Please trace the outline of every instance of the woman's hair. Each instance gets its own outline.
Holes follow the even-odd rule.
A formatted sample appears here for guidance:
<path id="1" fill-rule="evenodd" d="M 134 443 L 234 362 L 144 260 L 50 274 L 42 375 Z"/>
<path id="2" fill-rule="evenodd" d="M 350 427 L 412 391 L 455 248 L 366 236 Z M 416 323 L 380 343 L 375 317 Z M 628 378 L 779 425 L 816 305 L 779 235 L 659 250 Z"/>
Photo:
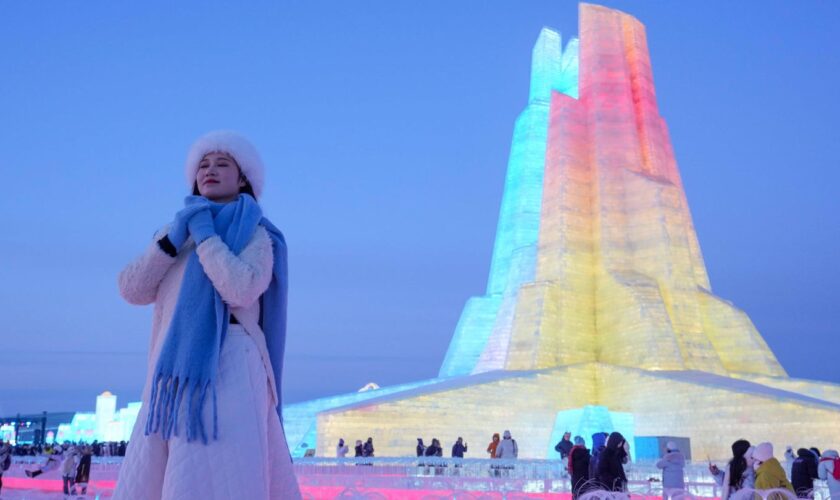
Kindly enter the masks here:
<path id="1" fill-rule="evenodd" d="M 743 475 L 747 468 L 747 464 L 745 455 L 751 445 L 748 440 L 737 440 L 732 445 L 733 458 L 729 463 L 730 473 L 729 486 L 737 487 L 741 481 Z"/>
<path id="2" fill-rule="evenodd" d="M 608 449 L 616 450 L 622 447 L 625 441 L 625 439 L 621 433 L 617 432 L 612 432 L 609 436 L 607 440 L 606 447 Z"/>

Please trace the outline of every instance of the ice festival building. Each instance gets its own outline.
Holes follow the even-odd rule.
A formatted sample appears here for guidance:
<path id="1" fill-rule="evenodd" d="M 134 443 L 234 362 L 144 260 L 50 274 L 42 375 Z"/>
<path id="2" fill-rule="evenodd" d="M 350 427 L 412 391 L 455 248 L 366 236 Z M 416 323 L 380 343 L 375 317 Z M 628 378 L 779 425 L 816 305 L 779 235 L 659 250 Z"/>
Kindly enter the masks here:
<path id="1" fill-rule="evenodd" d="M 418 436 L 451 439 L 462 435 L 468 443 L 485 444 L 493 433 L 509 428 L 519 443 L 520 457 L 548 458 L 564 430 L 587 436 L 596 431 L 621 430 L 627 437 L 663 435 L 689 437 L 693 456 L 727 457 L 730 444 L 738 438 L 777 443 L 840 444 L 840 385 L 790 378 L 745 313 L 712 291 L 665 122 L 659 113 L 644 25 L 628 14 L 591 4 L 579 5 L 579 36 L 562 45 L 559 33 L 543 28 L 533 49 L 529 102 L 515 123 L 502 203 L 486 294 L 468 299 L 437 378 L 289 405 L 284 409 L 288 443 L 297 457 L 312 447 L 318 456 L 332 456 L 337 439 L 374 437 L 378 456 L 403 456 L 412 453 Z M 483 446 L 471 455 L 484 458 Z"/>

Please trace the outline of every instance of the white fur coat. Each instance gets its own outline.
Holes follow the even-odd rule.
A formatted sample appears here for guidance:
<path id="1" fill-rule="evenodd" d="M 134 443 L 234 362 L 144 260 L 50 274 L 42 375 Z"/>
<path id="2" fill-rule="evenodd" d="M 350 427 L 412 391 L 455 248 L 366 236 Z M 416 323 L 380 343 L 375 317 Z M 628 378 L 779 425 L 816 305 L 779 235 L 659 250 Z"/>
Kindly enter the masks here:
<path id="1" fill-rule="evenodd" d="M 155 304 L 147 367 L 147 377 L 143 393 L 143 403 L 147 404 L 155 366 L 176 306 L 187 258 L 196 250 L 203 269 L 222 298 L 230 306 L 230 311 L 256 342 L 266 368 L 275 406 L 278 399 L 264 334 L 258 324 L 260 315 L 259 298 L 270 284 L 273 270 L 273 250 L 270 236 L 262 226 L 258 226 L 253 238 L 238 256 L 233 254 L 220 237 L 216 236 L 207 239 L 197 248 L 189 238 L 176 257 L 171 257 L 159 248 L 157 240 L 167 233 L 167 227 L 159 231 L 143 255 L 125 268 L 119 275 L 119 291 L 127 302 L 138 305 Z"/>

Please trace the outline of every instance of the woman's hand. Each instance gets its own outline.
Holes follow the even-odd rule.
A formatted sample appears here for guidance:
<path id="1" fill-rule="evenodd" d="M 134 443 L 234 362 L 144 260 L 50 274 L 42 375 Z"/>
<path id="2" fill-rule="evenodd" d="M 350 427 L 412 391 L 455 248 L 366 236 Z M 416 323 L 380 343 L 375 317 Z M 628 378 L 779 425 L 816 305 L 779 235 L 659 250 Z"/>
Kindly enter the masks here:
<path id="1" fill-rule="evenodd" d="M 175 218 L 168 232 L 167 237 L 177 251 L 182 247 L 189 235 L 188 223 L 196 213 L 206 209 L 206 204 L 193 203 L 195 204 L 187 204 L 187 206 L 176 213 Z"/>
<path id="2" fill-rule="evenodd" d="M 209 208 L 203 207 L 201 209 L 193 214 L 189 220 L 188 225 L 188 229 L 194 240 L 197 245 L 216 234 L 212 216 L 210 212 Z"/>

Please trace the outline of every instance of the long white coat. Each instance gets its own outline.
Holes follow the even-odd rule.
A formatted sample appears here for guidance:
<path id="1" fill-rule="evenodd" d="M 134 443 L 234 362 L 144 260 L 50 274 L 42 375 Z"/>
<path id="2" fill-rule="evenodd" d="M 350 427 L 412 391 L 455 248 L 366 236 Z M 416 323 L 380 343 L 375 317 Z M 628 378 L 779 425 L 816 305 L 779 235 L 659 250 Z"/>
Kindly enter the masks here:
<path id="1" fill-rule="evenodd" d="M 273 266 L 272 242 L 265 229 L 259 226 L 252 239 L 237 257 L 218 236 L 210 237 L 197 247 L 189 240 L 174 259 L 161 250 L 155 242 L 166 233 L 166 227 L 158 233 L 143 255 L 124 269 L 119 276 L 120 293 L 129 303 L 141 305 L 155 303 L 146 379 L 142 398 L 143 408 L 139 414 L 120 472 L 114 500 L 171 500 L 185 498 L 219 499 L 242 498 L 257 499 L 294 499 L 300 496 L 283 430 L 275 409 L 278 400 L 264 335 L 258 323 L 260 313 L 259 298 L 271 282 Z M 187 260 L 195 251 L 206 274 L 241 326 L 231 325 L 221 352 L 217 386 L 219 440 L 186 442 L 184 430 L 167 442 L 160 439 L 159 433 L 146 436 L 144 432 L 154 370 L 176 305 Z M 212 422 L 212 405 L 205 404 L 204 422 Z"/>

